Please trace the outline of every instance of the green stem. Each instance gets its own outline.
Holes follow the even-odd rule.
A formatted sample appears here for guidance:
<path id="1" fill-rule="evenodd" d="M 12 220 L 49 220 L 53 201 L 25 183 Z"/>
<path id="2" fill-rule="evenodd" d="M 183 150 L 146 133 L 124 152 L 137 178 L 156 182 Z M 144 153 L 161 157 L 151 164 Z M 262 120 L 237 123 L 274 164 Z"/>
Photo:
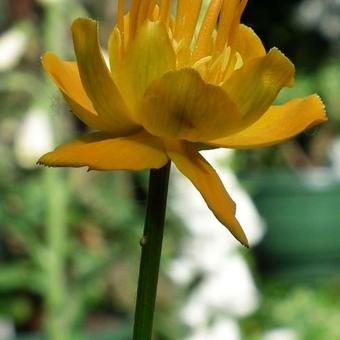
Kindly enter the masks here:
<path id="1" fill-rule="evenodd" d="M 158 170 L 150 170 L 149 188 L 146 217 L 145 222 L 144 233 L 141 242 L 142 252 L 139 272 L 139 276 L 137 294 L 133 340 L 150 340 L 152 335 L 152 328 L 156 297 L 162 244 L 164 229 L 164 225 L 167 197 L 170 166 L 170 162 L 162 168 Z"/>
<path id="2" fill-rule="evenodd" d="M 67 244 L 68 240 L 67 221 L 67 203 L 68 198 L 67 185 L 63 171 L 59 169 L 50 170 L 44 169 L 42 172 L 45 179 L 47 194 L 46 245 L 48 253 L 44 275 L 46 282 L 46 289 L 44 293 L 45 310 L 44 317 L 44 330 L 46 334 L 46 338 L 50 340 L 68 340 L 73 339 L 71 332 L 72 321 L 68 315 L 68 293 L 65 272 L 67 261 Z M 62 53 L 62 50 L 64 45 L 63 34 L 56 34 L 56 32 L 63 32 L 65 13 L 67 13 L 66 4 L 60 2 L 46 3 L 44 9 L 45 16 L 43 26 L 43 35 L 44 49 Z M 46 112 L 50 112 L 50 98 L 54 90 L 46 75 L 36 99 L 38 107 L 43 108 Z M 56 144 L 61 136 L 62 128 L 58 127 L 53 130 L 53 137 Z M 54 122 L 59 125 L 59 121 Z"/>
<path id="3" fill-rule="evenodd" d="M 71 340 L 69 324 L 70 320 L 66 317 L 65 308 L 67 291 L 65 274 L 67 235 L 66 210 L 67 200 L 65 189 L 65 184 L 61 170 L 51 171 L 45 169 L 43 171 L 46 181 L 46 186 L 48 191 L 47 204 L 48 209 L 47 216 L 47 225 L 46 236 L 48 251 L 48 262 L 45 268 L 44 276 L 46 277 L 45 306 L 45 330 L 49 340 Z"/>

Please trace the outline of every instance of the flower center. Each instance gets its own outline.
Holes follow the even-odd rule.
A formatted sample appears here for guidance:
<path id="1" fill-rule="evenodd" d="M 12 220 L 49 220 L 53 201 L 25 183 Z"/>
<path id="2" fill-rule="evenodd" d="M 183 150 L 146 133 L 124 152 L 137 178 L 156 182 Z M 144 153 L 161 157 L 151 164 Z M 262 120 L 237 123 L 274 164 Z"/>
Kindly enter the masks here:
<path id="1" fill-rule="evenodd" d="M 160 0 L 158 4 L 157 0 L 132 0 L 128 14 L 125 14 L 125 0 L 118 0 L 117 21 L 117 26 L 121 34 L 123 50 L 129 47 L 145 21 L 160 21 L 165 25 L 177 57 L 176 68 L 190 67 L 196 69 L 205 81 L 219 85 L 229 78 L 233 71 L 239 68 L 243 65 L 242 57 L 233 47 L 235 37 L 241 17 L 248 0 L 211 0 L 205 12 L 202 9 L 202 0 L 177 0 L 175 17 L 171 15 L 171 0 Z"/>

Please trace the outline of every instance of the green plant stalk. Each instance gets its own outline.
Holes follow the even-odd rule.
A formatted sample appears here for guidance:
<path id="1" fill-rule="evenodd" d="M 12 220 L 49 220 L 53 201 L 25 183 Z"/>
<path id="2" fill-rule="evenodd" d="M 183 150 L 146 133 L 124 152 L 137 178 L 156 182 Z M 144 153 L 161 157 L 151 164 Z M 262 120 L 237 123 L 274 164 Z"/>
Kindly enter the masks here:
<path id="1" fill-rule="evenodd" d="M 56 169 L 52 170 L 45 169 L 42 173 L 45 182 L 45 186 L 47 193 L 46 240 L 46 244 L 48 256 L 48 260 L 44 269 L 44 274 L 46 282 L 44 295 L 45 309 L 44 331 L 48 340 L 72 340 L 71 329 L 72 320 L 69 320 L 66 307 L 67 297 L 67 290 L 65 272 L 67 257 L 67 244 L 68 240 L 67 221 L 67 209 L 68 199 L 67 184 L 62 169 Z M 62 28 L 64 24 L 65 8 L 65 4 L 57 2 L 55 3 L 46 3 L 44 9 L 43 41 L 45 50 L 61 51 L 63 44 L 62 35 L 56 35 L 55 32 L 62 32 Z M 45 75 L 38 98 L 38 104 L 48 112 L 50 108 L 49 99 L 54 92 L 50 82 Z M 61 135 L 62 128 L 58 127 L 53 132 L 53 138 L 58 144 L 58 138 L 62 138 Z"/>
<path id="2" fill-rule="evenodd" d="M 152 336 L 152 329 L 157 289 L 159 269 L 161 254 L 163 237 L 169 177 L 171 162 L 158 170 L 151 169 L 150 174 L 146 216 L 143 236 L 140 243 L 142 248 L 142 252 L 141 256 L 135 313 L 133 340 L 150 340 Z"/>
<path id="3" fill-rule="evenodd" d="M 64 272 L 65 270 L 67 233 L 66 226 L 66 198 L 63 189 L 65 186 L 61 171 L 52 171 L 44 170 L 45 181 L 48 192 L 47 203 L 48 208 L 47 219 L 46 239 L 48 250 L 48 262 L 45 269 L 46 281 L 46 289 L 45 296 L 46 310 L 45 329 L 49 340 L 69 340 L 69 322 L 64 314 L 66 295 L 66 280 Z"/>

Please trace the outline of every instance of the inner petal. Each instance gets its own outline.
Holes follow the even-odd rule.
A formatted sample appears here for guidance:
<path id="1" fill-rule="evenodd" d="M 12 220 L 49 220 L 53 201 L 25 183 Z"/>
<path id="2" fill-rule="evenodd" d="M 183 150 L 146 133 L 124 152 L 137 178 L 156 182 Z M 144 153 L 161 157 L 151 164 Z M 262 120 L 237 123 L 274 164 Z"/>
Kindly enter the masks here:
<path id="1" fill-rule="evenodd" d="M 229 133 L 238 129 L 241 122 L 241 116 L 235 104 L 231 101 L 226 93 L 219 87 L 205 83 L 200 76 L 198 72 L 192 69 L 180 69 L 182 70 L 169 72 L 159 79 L 153 82 L 147 90 L 139 108 L 141 115 L 141 123 L 148 131 L 154 135 L 167 138 L 185 139 L 191 141 L 205 141 L 217 138 L 212 136 L 224 136 Z"/>
<path id="2" fill-rule="evenodd" d="M 137 117 L 135 118 L 138 120 L 139 112 L 136 113 L 135 106 L 143 96 L 146 89 L 152 81 L 160 77 L 166 72 L 175 68 L 176 61 L 176 57 L 167 32 L 163 24 L 158 22 L 145 22 L 142 28 L 131 45 L 124 54 L 121 62 L 117 61 L 118 58 L 114 58 L 114 43 L 112 43 L 110 57 L 115 59 L 110 63 L 113 64 L 114 78 L 117 83 L 119 88 L 129 107 Z"/>

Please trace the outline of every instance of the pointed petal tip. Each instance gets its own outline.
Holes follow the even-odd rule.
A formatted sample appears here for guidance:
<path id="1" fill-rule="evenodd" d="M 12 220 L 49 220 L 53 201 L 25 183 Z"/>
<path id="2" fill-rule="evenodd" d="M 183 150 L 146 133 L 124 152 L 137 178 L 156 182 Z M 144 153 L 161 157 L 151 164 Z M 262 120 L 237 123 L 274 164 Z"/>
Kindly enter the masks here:
<path id="1" fill-rule="evenodd" d="M 243 234 L 242 237 L 238 237 L 237 239 L 241 244 L 243 246 L 248 249 L 250 249 L 249 241 L 248 240 L 245 234 Z"/>
<path id="2" fill-rule="evenodd" d="M 190 143 L 170 140 L 165 140 L 166 150 L 170 159 L 172 160 L 180 172 L 189 179 L 200 193 L 205 201 L 208 207 L 220 223 L 225 226 L 238 241 L 244 246 L 249 248 L 249 243 L 245 234 L 240 224 L 235 215 L 236 211 L 236 207 L 235 203 L 225 189 L 222 182 L 213 168 L 194 148 Z"/>
<path id="3" fill-rule="evenodd" d="M 249 242 L 245 233 L 239 222 L 235 217 L 234 223 L 232 225 L 228 224 L 226 224 L 222 221 L 221 220 L 219 221 L 227 227 L 227 228 L 232 234 L 236 239 L 236 240 L 240 242 L 242 246 L 243 246 L 246 248 L 250 248 L 249 246 Z"/>

